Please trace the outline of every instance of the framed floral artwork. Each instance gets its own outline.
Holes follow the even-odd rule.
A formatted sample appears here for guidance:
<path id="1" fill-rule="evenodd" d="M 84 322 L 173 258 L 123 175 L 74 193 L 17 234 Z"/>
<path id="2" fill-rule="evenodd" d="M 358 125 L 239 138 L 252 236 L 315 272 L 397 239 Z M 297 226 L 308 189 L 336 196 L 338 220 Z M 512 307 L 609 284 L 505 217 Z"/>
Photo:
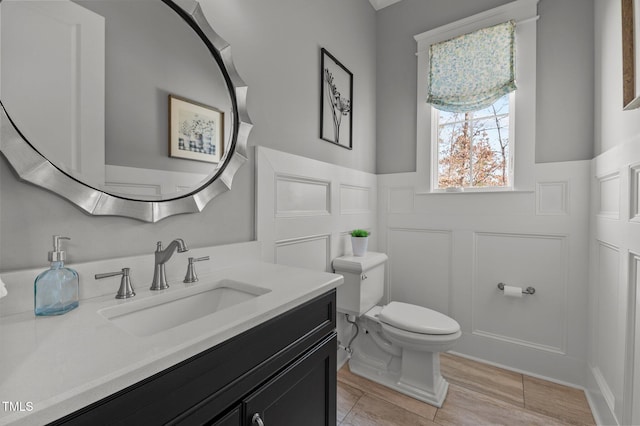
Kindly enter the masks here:
<path id="1" fill-rule="evenodd" d="M 348 149 L 352 149 L 352 136 L 353 84 L 353 75 L 349 70 L 324 48 L 321 48 L 321 73 L 320 138 Z"/>
<path id="2" fill-rule="evenodd" d="M 215 163 L 220 162 L 224 151 L 224 113 L 213 107 L 205 105 L 186 99 L 171 95 L 169 95 L 169 156 L 171 157 Z"/>

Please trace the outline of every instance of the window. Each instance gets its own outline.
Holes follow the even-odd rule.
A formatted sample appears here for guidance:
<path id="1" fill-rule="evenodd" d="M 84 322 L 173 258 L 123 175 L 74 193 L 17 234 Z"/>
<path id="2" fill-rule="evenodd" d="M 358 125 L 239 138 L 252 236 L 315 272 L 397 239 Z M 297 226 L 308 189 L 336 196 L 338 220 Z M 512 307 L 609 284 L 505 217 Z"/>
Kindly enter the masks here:
<path id="1" fill-rule="evenodd" d="M 510 120 L 510 95 L 504 95 L 489 107 L 467 112 L 450 112 L 434 109 L 434 118 L 437 135 L 434 146 L 436 152 L 433 157 L 436 163 L 434 167 L 437 173 L 435 189 L 511 187 L 512 178 L 510 136 L 509 124 Z"/>
<path id="2" fill-rule="evenodd" d="M 417 171 L 427 186 L 429 192 L 476 191 L 533 190 L 535 183 L 534 174 L 535 152 L 535 88 L 537 0 L 519 0 L 415 36 L 418 45 L 417 146 Z M 456 78 L 443 60 L 433 70 L 432 66 L 432 46 L 446 45 L 450 41 L 458 39 L 463 41 L 462 47 L 457 47 L 462 54 L 478 51 L 466 44 L 465 36 L 490 30 L 505 25 L 510 21 L 515 24 L 515 35 L 511 31 L 512 48 L 511 61 L 517 65 L 511 68 L 511 81 L 488 96 L 470 100 L 459 98 L 456 91 L 460 84 L 450 82 Z M 450 93 L 441 89 L 443 82 L 456 89 Z M 437 80 L 439 92 L 435 94 L 430 85 Z M 465 77 L 477 86 L 476 77 Z M 514 76 L 517 83 L 517 91 L 513 92 Z M 453 99 L 452 105 L 446 105 L 449 99 Z M 484 55 L 493 59 L 494 55 Z M 436 74 L 440 73 L 440 82 Z"/>

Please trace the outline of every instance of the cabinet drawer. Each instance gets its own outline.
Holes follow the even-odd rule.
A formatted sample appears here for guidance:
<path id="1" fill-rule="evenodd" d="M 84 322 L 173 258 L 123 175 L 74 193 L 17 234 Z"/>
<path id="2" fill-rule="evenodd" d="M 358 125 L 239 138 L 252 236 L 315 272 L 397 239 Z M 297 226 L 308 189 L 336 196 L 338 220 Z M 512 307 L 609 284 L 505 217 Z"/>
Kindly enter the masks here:
<path id="1" fill-rule="evenodd" d="M 132 425 L 178 423 L 203 408 L 202 418 L 214 418 L 236 402 L 244 395 L 291 362 L 301 354 L 333 332 L 335 328 L 335 302 L 336 292 L 333 290 L 291 310 L 161 372 L 52 423 L 75 425 L 98 424 L 128 424 Z"/>

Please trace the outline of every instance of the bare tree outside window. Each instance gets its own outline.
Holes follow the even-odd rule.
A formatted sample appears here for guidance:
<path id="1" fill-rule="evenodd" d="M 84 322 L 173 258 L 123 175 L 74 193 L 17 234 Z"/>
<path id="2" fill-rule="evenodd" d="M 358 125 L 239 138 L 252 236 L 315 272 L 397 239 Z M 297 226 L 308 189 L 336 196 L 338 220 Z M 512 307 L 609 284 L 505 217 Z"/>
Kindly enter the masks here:
<path id="1" fill-rule="evenodd" d="M 438 188 L 443 189 L 451 187 L 464 188 L 491 187 L 506 187 L 512 185 L 509 181 L 509 163 L 510 159 L 509 144 L 509 95 L 505 95 L 489 107 L 475 111 L 456 113 L 439 111 L 438 124 Z"/>

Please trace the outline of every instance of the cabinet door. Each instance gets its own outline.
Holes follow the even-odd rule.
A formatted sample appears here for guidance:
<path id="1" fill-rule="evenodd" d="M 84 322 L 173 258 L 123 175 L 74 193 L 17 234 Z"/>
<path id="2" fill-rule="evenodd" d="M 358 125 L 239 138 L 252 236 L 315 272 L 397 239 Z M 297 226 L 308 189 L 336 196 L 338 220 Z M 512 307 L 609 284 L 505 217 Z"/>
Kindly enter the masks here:
<path id="1" fill-rule="evenodd" d="M 335 332 L 327 339 L 246 398 L 244 400 L 245 425 L 258 426 L 323 426 L 336 425 L 336 378 L 337 338 Z"/>
<path id="2" fill-rule="evenodd" d="M 212 423 L 211 426 L 240 426 L 242 425 L 241 421 L 240 406 L 239 406 L 219 420 Z"/>

